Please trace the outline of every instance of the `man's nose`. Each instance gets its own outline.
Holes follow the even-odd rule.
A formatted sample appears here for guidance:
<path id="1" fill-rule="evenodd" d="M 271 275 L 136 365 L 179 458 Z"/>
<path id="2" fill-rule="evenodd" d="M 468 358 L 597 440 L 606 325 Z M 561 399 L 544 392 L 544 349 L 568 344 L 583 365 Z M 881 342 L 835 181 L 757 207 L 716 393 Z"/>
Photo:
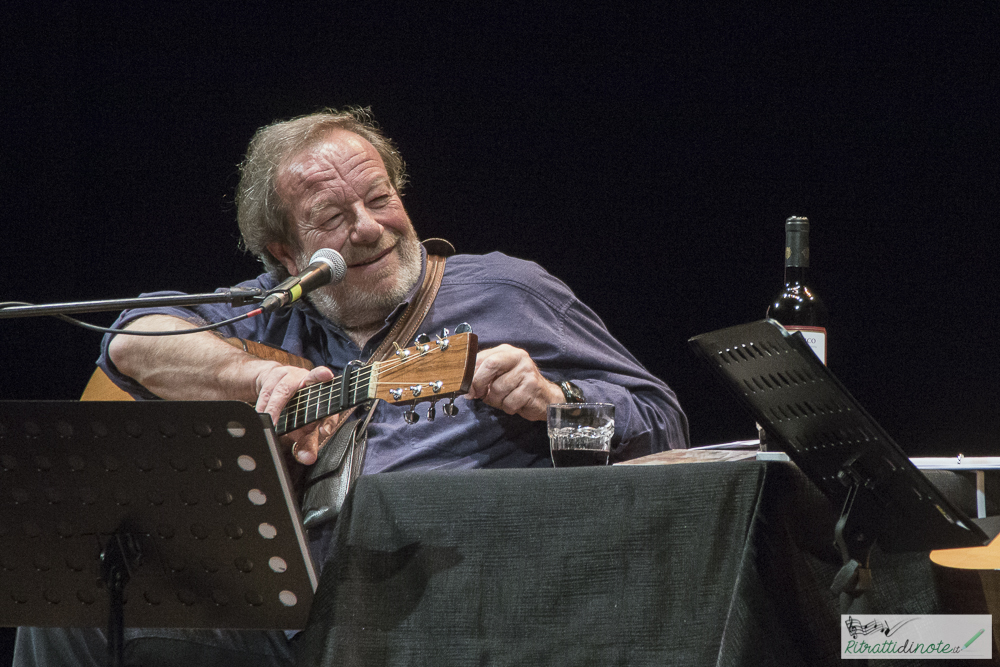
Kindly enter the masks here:
<path id="1" fill-rule="evenodd" d="M 383 226 L 374 219 L 363 206 L 358 212 L 351 233 L 351 242 L 356 245 L 364 245 L 373 243 L 379 239 L 383 231 Z"/>

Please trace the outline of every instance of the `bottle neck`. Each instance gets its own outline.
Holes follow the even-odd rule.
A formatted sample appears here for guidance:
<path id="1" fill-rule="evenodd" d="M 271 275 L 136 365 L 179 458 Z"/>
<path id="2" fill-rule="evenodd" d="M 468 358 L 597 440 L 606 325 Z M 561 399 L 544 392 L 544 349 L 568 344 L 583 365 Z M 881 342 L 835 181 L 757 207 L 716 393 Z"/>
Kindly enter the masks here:
<path id="1" fill-rule="evenodd" d="M 785 284 L 795 284 L 803 282 L 808 274 L 809 260 L 809 236 L 808 227 L 796 226 L 796 229 L 786 228 L 785 261 Z"/>
<path id="2" fill-rule="evenodd" d="M 798 266 L 790 266 L 786 265 L 784 280 L 786 286 L 801 285 L 805 283 L 809 272 L 808 267 Z"/>

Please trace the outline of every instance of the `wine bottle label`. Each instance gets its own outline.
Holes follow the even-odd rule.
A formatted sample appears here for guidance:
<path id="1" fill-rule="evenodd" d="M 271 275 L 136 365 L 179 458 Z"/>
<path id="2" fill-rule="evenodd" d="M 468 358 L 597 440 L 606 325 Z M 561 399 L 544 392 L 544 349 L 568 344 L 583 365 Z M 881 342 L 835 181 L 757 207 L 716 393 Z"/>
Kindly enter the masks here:
<path id="1" fill-rule="evenodd" d="M 826 329 L 822 327 L 804 326 L 783 326 L 786 330 L 793 333 L 797 331 L 801 332 L 809 346 L 824 365 L 826 364 L 826 353 L 827 349 L 826 340 Z"/>

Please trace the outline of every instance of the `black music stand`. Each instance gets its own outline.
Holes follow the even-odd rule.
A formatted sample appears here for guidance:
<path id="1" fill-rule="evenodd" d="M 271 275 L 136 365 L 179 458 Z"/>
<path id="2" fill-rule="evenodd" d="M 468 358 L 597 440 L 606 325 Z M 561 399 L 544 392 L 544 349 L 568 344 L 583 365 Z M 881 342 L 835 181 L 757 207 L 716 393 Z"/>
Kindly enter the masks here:
<path id="1" fill-rule="evenodd" d="M 153 402 L 0 401 L 0 626 L 95 627 L 109 624 L 109 657 L 120 660 L 123 627 L 300 629 L 305 626 L 317 580 L 289 480 L 268 419 L 241 402 Z"/>
<path id="2" fill-rule="evenodd" d="M 855 594 L 866 585 L 868 555 L 876 541 L 885 552 L 921 551 L 986 545 L 1000 530 L 997 518 L 971 519 L 950 503 L 912 463 L 902 450 L 813 353 L 801 334 L 791 334 L 775 321 L 768 319 L 692 337 L 689 341 L 696 353 L 703 358 L 788 456 L 841 511 L 834 538 L 845 564 L 834 583 L 835 590 Z"/>

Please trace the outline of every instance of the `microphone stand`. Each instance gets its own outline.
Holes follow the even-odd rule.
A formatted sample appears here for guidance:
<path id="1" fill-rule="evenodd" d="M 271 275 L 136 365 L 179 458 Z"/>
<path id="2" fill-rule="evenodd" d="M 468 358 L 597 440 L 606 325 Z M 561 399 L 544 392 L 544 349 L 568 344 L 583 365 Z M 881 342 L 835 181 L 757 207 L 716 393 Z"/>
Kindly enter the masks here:
<path id="1" fill-rule="evenodd" d="M 228 303 L 235 307 L 257 303 L 263 300 L 266 295 L 264 290 L 257 288 L 231 288 L 222 291 L 204 294 L 180 295 L 72 302 L 37 305 L 9 306 L 0 308 L 0 319 L 24 317 L 55 316 L 73 313 L 115 311 L 141 307 L 160 306 L 186 306 L 213 303 Z"/>

